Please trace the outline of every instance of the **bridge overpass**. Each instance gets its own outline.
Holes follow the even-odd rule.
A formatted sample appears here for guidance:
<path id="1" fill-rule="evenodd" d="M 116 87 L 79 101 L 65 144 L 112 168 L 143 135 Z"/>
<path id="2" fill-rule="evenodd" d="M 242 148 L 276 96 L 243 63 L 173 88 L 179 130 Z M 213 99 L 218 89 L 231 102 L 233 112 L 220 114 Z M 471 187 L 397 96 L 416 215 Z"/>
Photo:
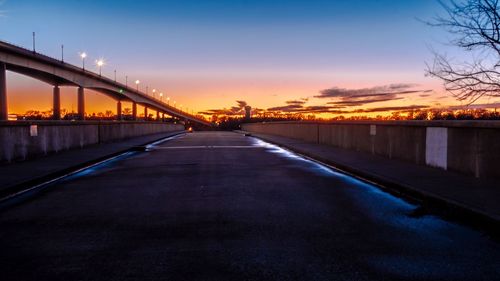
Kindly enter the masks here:
<path id="1" fill-rule="evenodd" d="M 178 109 L 162 101 L 152 97 L 143 92 L 98 74 L 62 61 L 35 52 L 24 48 L 0 41 L 0 120 L 8 120 L 8 115 L 6 77 L 6 70 L 22 74 L 47 83 L 53 86 L 53 119 L 57 120 L 61 119 L 60 108 L 60 87 L 65 86 L 78 87 L 78 113 L 80 121 L 85 119 L 85 102 L 84 93 L 85 89 L 91 89 L 111 97 L 117 101 L 117 119 L 122 120 L 122 101 L 132 102 L 132 113 L 134 121 L 137 117 L 137 103 L 145 107 L 145 116 L 147 116 L 147 110 L 152 109 L 157 111 L 157 118 L 160 112 L 177 118 L 206 126 L 212 125 L 208 122 L 184 111 Z"/>

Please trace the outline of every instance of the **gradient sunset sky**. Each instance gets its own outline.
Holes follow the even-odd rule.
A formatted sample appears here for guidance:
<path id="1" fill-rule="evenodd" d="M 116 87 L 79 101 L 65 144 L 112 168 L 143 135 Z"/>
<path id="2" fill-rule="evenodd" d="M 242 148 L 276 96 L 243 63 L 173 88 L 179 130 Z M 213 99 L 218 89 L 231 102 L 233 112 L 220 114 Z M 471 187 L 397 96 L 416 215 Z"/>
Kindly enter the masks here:
<path id="1" fill-rule="evenodd" d="M 454 55 L 455 50 L 446 45 L 450 36 L 445 31 L 425 25 L 421 20 L 429 20 L 443 11 L 436 0 L 383 0 L 317 1 L 270 0 L 260 1 L 220 0 L 212 1 L 58 0 L 2 0 L 0 6 L 0 40 L 31 48 L 32 32 L 37 32 L 37 52 L 59 58 L 61 43 L 65 49 L 65 61 L 81 66 L 79 51 L 88 52 L 87 68 L 97 70 L 92 62 L 101 57 L 107 61 L 102 73 L 112 78 L 116 68 L 119 80 L 124 82 L 127 74 L 130 81 L 141 80 L 141 87 L 157 88 L 186 108 L 199 112 L 234 107 L 237 101 L 244 101 L 255 108 L 288 110 L 296 108 L 324 111 L 374 110 L 410 106 L 444 106 L 460 104 L 443 91 L 439 81 L 424 76 L 425 62 L 432 62 L 431 48 Z M 11 113 L 22 113 L 29 109 L 46 110 L 51 109 L 51 86 L 14 73 L 8 73 L 9 108 Z M 87 112 L 95 111 L 116 110 L 114 101 L 97 93 L 87 91 Z M 62 91 L 63 108 L 76 110 L 76 88 L 67 88 Z M 495 103 L 497 100 L 485 100 L 481 103 Z"/>

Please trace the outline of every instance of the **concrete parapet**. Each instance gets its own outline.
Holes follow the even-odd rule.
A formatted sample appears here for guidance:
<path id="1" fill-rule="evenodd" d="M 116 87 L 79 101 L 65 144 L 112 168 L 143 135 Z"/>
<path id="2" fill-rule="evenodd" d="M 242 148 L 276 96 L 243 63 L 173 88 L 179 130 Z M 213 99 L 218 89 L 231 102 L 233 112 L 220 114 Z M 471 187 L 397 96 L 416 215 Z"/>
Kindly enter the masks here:
<path id="1" fill-rule="evenodd" d="M 242 129 L 246 131 L 281 136 L 309 142 L 327 145 L 376 154 L 384 157 L 398 159 L 470 175 L 480 178 L 500 178 L 500 121 L 358 121 L 341 121 L 328 123 L 306 122 L 285 122 L 253 123 L 243 124 Z"/>
<path id="2" fill-rule="evenodd" d="M 179 124 L 162 123 L 126 122 L 86 122 L 60 121 L 56 122 L 50 121 L 39 121 L 35 122 L 21 121 L 7 122 L 0 122 L 0 162 L 8 162 L 27 159 L 33 157 L 75 148 L 80 148 L 90 145 L 121 140 L 133 137 L 166 132 L 180 131 L 184 130 L 184 126 Z"/>

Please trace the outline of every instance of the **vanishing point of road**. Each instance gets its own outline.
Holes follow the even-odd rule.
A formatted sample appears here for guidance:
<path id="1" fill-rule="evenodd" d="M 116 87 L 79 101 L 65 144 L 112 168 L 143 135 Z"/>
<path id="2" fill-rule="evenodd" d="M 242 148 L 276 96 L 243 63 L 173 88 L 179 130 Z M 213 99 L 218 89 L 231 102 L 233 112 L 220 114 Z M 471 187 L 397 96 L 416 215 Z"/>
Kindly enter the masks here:
<path id="1" fill-rule="evenodd" d="M 328 280 L 500 280 L 500 244 L 494 239 L 479 231 L 427 214 L 419 214 L 420 207 L 388 194 L 371 185 L 340 173 L 255 138 L 228 132 L 202 132 L 182 135 L 151 147 L 145 152 L 134 152 L 55 183 L 45 192 L 32 195 L 0 210 L 0 280 Z"/>

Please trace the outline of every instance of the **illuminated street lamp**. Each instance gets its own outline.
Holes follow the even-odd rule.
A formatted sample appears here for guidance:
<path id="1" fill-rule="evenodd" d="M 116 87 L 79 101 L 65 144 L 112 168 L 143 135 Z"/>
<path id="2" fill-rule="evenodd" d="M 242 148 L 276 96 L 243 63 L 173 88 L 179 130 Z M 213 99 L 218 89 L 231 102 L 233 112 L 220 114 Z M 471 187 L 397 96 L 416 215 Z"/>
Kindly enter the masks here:
<path id="1" fill-rule="evenodd" d="M 170 97 L 167 97 L 167 105 L 169 105 Z"/>
<path id="2" fill-rule="evenodd" d="M 160 97 L 161 102 L 163 99 L 163 93 L 161 92 L 159 95 Z"/>
<path id="3" fill-rule="evenodd" d="M 80 55 L 80 56 L 82 60 L 82 69 L 85 70 L 85 59 L 87 56 L 88 55 L 84 52 L 83 51 Z"/>
<path id="4" fill-rule="evenodd" d="M 104 64 L 104 60 L 102 59 L 100 59 L 96 61 L 96 63 L 99 68 L 99 76 L 101 76 L 102 72 L 102 67 Z"/>
<path id="5" fill-rule="evenodd" d="M 140 81 L 138 80 L 135 81 L 137 91 L 139 91 L 139 87 Z"/>
<path id="6" fill-rule="evenodd" d="M 152 93 L 154 99 L 155 97 L 156 89 L 152 89 Z"/>

